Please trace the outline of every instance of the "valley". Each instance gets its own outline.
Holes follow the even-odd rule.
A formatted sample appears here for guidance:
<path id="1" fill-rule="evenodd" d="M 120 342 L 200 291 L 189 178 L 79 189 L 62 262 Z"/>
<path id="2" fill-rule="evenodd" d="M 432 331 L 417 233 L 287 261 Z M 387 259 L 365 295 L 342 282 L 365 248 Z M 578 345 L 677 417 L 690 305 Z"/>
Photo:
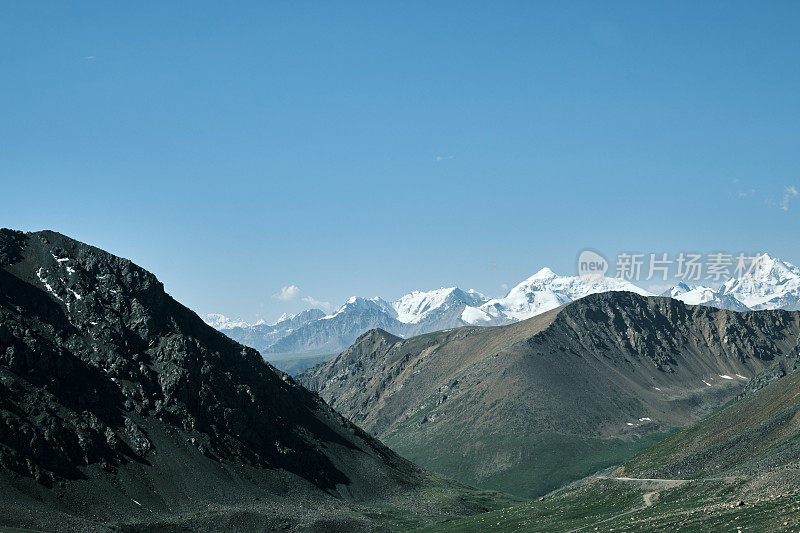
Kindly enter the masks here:
<path id="1" fill-rule="evenodd" d="M 800 498 L 797 476 L 800 427 L 800 312 L 780 310 L 734 311 L 619 290 L 589 294 L 528 318 L 497 326 L 461 326 L 404 338 L 381 329 L 370 329 L 339 355 L 275 354 L 285 364 L 317 365 L 298 372 L 297 380 L 263 361 L 261 354 L 222 335 L 168 295 L 155 276 L 132 263 L 54 232 L 23 233 L 4 229 L 0 233 L 0 393 L 0 526 L 52 531 L 163 530 L 237 530 L 383 531 L 580 531 L 598 528 L 695 530 L 762 525 L 775 530 L 795 524 Z"/>

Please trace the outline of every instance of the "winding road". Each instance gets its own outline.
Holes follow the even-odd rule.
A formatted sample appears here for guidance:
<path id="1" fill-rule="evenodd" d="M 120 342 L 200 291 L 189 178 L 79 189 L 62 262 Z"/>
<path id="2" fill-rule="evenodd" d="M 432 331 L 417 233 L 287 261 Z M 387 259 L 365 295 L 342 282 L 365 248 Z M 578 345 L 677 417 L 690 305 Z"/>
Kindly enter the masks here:
<path id="1" fill-rule="evenodd" d="M 685 479 L 665 479 L 643 478 L 617 477 L 597 476 L 597 479 L 612 480 L 624 482 L 633 482 L 659 486 L 658 490 L 653 490 L 643 495 L 643 505 L 618 514 L 598 522 L 585 525 L 575 529 L 569 530 L 569 533 L 585 530 L 587 528 L 618 519 L 619 518 L 642 510 L 652 506 L 657 499 L 660 491 L 674 488 L 690 481 Z M 714 478 L 718 480 L 724 478 Z"/>

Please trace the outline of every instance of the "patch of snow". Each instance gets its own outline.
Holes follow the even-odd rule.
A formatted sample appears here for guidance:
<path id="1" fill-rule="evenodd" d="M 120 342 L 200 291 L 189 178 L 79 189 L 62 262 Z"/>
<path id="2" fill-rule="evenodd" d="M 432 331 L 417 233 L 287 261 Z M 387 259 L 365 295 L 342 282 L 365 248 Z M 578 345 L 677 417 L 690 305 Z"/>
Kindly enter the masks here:
<path id="1" fill-rule="evenodd" d="M 744 380 L 747 380 L 750 379 L 742 375 L 738 374 L 736 374 L 737 377 Z"/>
<path id="2" fill-rule="evenodd" d="M 39 268 L 37 271 L 37 276 L 40 281 L 45 287 L 47 291 L 54 295 L 59 301 L 64 301 L 56 292 L 43 275 L 43 268 Z"/>
<path id="3" fill-rule="evenodd" d="M 494 320 L 488 313 L 476 307 L 466 306 L 461 314 L 461 320 L 470 325 L 476 325 L 490 323 Z"/>
<path id="4" fill-rule="evenodd" d="M 727 380 L 732 380 L 734 379 L 730 376 L 726 375 L 719 375 L 719 377 L 720 377 Z"/>
<path id="5" fill-rule="evenodd" d="M 639 422 L 646 422 L 644 421 L 650 422 L 651 420 L 651 418 L 647 417 L 642 417 L 644 418 L 639 418 Z"/>
<path id="6" fill-rule="evenodd" d="M 711 386 L 713 386 L 710 383 L 704 380 L 702 380 L 704 384 L 710 387 Z"/>

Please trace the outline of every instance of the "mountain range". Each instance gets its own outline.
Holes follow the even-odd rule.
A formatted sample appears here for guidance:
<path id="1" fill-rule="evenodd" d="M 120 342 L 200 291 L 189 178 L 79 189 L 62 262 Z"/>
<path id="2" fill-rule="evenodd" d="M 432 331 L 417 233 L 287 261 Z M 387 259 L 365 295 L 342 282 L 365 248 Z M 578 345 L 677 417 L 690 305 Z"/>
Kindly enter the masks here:
<path id="1" fill-rule="evenodd" d="M 406 337 L 462 326 L 491 326 L 508 324 L 529 318 L 588 295 L 602 292 L 627 291 L 645 295 L 649 292 L 627 281 L 616 278 L 594 278 L 575 276 L 559 276 L 547 267 L 510 289 L 504 298 L 489 299 L 474 290 L 464 291 L 455 287 L 426 291 L 414 291 L 392 302 L 377 298 L 352 297 L 333 313 L 327 315 L 319 309 L 311 309 L 295 315 L 285 315 L 274 324 L 267 324 L 262 320 L 252 325 L 217 314 L 206 315 L 205 321 L 237 341 L 260 351 L 266 358 L 286 371 L 301 370 L 331 357 L 350 346 L 358 336 L 372 328 L 380 328 L 395 335 Z M 743 277 L 730 280 L 718 287 L 679 283 L 662 294 L 692 305 L 702 305 L 737 311 L 768 309 L 800 310 L 800 268 L 766 254 L 755 257 L 752 267 Z M 291 357 L 290 354 L 301 355 L 313 354 L 317 357 Z"/>
<path id="2" fill-rule="evenodd" d="M 358 336 L 372 328 L 380 328 L 393 334 L 405 337 L 464 326 L 491 326 L 508 324 L 531 317 L 587 295 L 600 292 L 617 291 L 629 291 L 644 294 L 649 293 L 627 281 L 614 278 L 593 279 L 581 277 L 558 276 L 548 268 L 544 268 L 510 290 L 505 298 L 489 299 L 474 290 L 465 291 L 455 287 L 439 289 L 425 292 L 414 291 L 391 303 L 378 297 L 372 298 L 352 297 L 333 313 L 328 315 L 314 309 L 295 315 L 284 317 L 275 324 L 258 323 L 247 326 L 218 314 L 206 315 L 205 321 L 243 344 L 256 348 L 269 359 L 272 354 L 311 354 L 338 353 L 352 344 Z"/>
<path id="3" fill-rule="evenodd" d="M 374 530 L 377 515 L 384 528 L 394 520 L 420 525 L 448 515 L 471 513 L 509 503 L 507 496 L 480 491 L 427 472 L 405 460 L 338 414 L 316 395 L 264 361 L 258 352 L 222 335 L 168 295 L 155 276 L 131 262 L 48 230 L 32 234 L 0 229 L 0 526 L 52 531 L 304 530 L 309 531 Z"/>
<path id="4" fill-rule="evenodd" d="M 628 291 L 593 294 L 522 321 L 499 327 L 463 327 L 404 339 L 381 330 L 372 330 L 332 361 L 301 372 L 297 379 L 318 393 L 338 411 L 412 461 L 465 482 L 529 497 L 536 496 L 623 459 L 737 396 L 749 379 L 799 348 L 800 313 L 784 311 L 735 312 L 704 306 L 689 306 L 675 299 L 643 296 Z"/>
<path id="5" fill-rule="evenodd" d="M 800 268 L 792 264 L 773 257 L 768 254 L 757 255 L 748 271 L 738 277 L 729 279 L 717 288 L 699 285 L 692 285 L 682 282 L 662 294 L 692 305 L 704 305 L 737 311 L 775 309 L 800 310 Z"/>

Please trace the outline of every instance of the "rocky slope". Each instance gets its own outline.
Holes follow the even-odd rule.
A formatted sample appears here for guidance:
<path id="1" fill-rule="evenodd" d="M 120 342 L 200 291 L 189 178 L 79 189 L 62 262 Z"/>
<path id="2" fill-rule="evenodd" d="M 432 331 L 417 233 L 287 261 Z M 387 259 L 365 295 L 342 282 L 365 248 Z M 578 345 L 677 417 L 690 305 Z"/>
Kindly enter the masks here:
<path id="1" fill-rule="evenodd" d="M 389 505 L 413 515 L 442 512 L 435 500 L 450 501 L 471 494 L 466 487 L 435 480 L 338 415 L 318 397 L 266 363 L 255 350 L 241 346 L 203 323 L 199 316 L 170 298 L 156 277 L 130 262 L 52 232 L 23 233 L 0 229 L 0 485 L 4 495 L 0 504 L 0 525 L 59 530 L 104 530 L 111 524 L 160 529 L 218 529 L 234 523 L 239 530 L 261 530 L 275 527 L 324 529 L 373 527 L 359 505 Z M 468 506 L 456 503 L 447 512 L 469 512 Z"/>
<path id="2" fill-rule="evenodd" d="M 676 300 L 618 292 L 590 295 L 557 309 L 509 326 L 486 328 L 461 328 L 403 340 L 382 331 L 370 331 L 334 360 L 300 374 L 299 380 L 318 392 L 340 412 L 408 458 L 433 469 L 481 485 L 535 495 L 623 459 L 669 429 L 684 426 L 739 394 L 747 380 L 797 348 L 800 332 L 800 313 L 781 311 L 738 313 L 701 306 L 688 306 Z"/>

